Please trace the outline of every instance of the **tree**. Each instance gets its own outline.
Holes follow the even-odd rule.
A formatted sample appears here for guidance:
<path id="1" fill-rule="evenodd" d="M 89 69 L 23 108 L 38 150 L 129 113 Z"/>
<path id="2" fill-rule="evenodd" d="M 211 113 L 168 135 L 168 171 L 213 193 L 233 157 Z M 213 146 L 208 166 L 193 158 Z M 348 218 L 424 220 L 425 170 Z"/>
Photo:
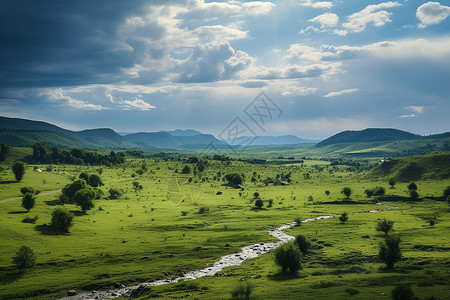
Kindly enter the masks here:
<path id="1" fill-rule="evenodd" d="M 22 200 L 22 204 L 21 204 L 23 208 L 27 210 L 28 213 L 34 206 L 35 204 L 35 201 L 36 197 L 31 193 L 27 193 L 23 196 Z"/>
<path id="2" fill-rule="evenodd" d="M 87 184 L 85 180 L 83 179 L 76 179 L 71 183 L 67 184 L 62 190 L 62 193 L 67 196 L 67 197 L 70 201 L 74 197 L 75 193 L 79 190 L 87 187 Z"/>
<path id="3" fill-rule="evenodd" d="M 21 193 L 25 195 L 26 193 L 30 193 L 35 194 L 35 192 L 34 188 L 30 187 L 22 187 L 20 190 Z"/>
<path id="4" fill-rule="evenodd" d="M 295 242 L 299 249 L 302 253 L 302 254 L 306 254 L 307 252 L 311 247 L 311 242 L 303 235 L 299 235 L 295 238 Z"/>
<path id="5" fill-rule="evenodd" d="M 379 231 L 384 232 L 386 236 L 387 235 L 389 231 L 393 230 L 393 227 L 394 221 L 390 221 L 390 220 L 383 219 L 378 221 L 376 226 L 376 230 Z"/>
<path id="6" fill-rule="evenodd" d="M 255 201 L 255 206 L 259 209 L 261 209 L 264 204 L 263 201 L 264 200 L 258 199 Z"/>
<path id="7" fill-rule="evenodd" d="M 330 191 L 328 190 L 326 190 L 325 193 L 328 197 L 330 195 Z"/>
<path id="8" fill-rule="evenodd" d="M 351 188 L 347 187 L 344 187 L 342 191 L 343 193 L 346 197 L 348 199 L 352 193 L 352 192 Z"/>
<path id="9" fill-rule="evenodd" d="M 122 196 L 122 191 L 120 189 L 116 188 L 111 188 L 109 191 L 110 196 L 108 197 L 111 199 L 117 199 Z"/>
<path id="10" fill-rule="evenodd" d="M 395 300 L 409 300 L 413 299 L 414 295 L 414 294 L 410 285 L 406 285 L 402 284 L 395 287 L 392 291 L 392 299 Z"/>
<path id="11" fill-rule="evenodd" d="M 68 230 L 72 225 L 73 218 L 74 216 L 72 213 L 65 209 L 61 208 L 56 208 L 52 213 L 51 226 L 59 230 L 66 232 L 68 232 Z"/>
<path id="12" fill-rule="evenodd" d="M 89 210 L 94 207 L 93 199 L 95 198 L 95 193 L 93 189 L 91 188 L 85 188 L 78 190 L 75 194 L 72 200 L 76 203 L 75 204 L 81 207 L 83 213 L 87 210 Z"/>
<path id="13" fill-rule="evenodd" d="M 348 215 L 345 211 L 344 213 L 342 213 L 339 217 L 340 222 L 345 223 L 348 219 Z"/>
<path id="14" fill-rule="evenodd" d="M 379 255 L 378 255 L 381 261 L 384 262 L 389 269 L 392 269 L 395 263 L 399 261 L 402 256 L 400 248 L 400 238 L 398 237 L 388 236 L 390 237 L 386 237 L 385 242 L 381 242 L 379 246 Z"/>
<path id="15" fill-rule="evenodd" d="M 385 193 L 385 188 L 380 186 L 378 186 L 374 188 L 373 191 L 373 195 L 378 196 L 384 195 Z"/>
<path id="16" fill-rule="evenodd" d="M 25 173 L 25 165 L 23 162 L 19 161 L 18 161 L 14 163 L 11 169 L 15 176 L 16 181 L 19 182 L 21 181 Z"/>
<path id="17" fill-rule="evenodd" d="M 24 273 L 26 270 L 34 267 L 36 263 L 35 255 L 33 249 L 28 246 L 24 245 L 19 248 L 12 260 L 12 263 L 16 266 L 20 273 Z"/>
<path id="18" fill-rule="evenodd" d="M 390 178 L 388 182 L 391 187 L 391 188 L 395 188 L 394 187 L 396 183 L 396 179 L 392 177 L 393 178 Z"/>
<path id="19" fill-rule="evenodd" d="M 259 192 L 254 192 L 253 195 L 254 199 L 260 198 L 258 197 L 260 196 Z"/>
<path id="20" fill-rule="evenodd" d="M 410 197 L 414 199 L 420 198 L 419 197 L 419 195 L 417 191 L 415 190 L 410 190 Z"/>
<path id="21" fill-rule="evenodd" d="M 289 272 L 292 273 L 296 273 L 297 271 L 302 269 L 301 257 L 301 253 L 297 245 L 294 244 L 294 242 L 290 242 L 283 244 L 275 250 L 275 264 L 282 268 L 282 272 L 285 273 Z"/>
<path id="22" fill-rule="evenodd" d="M 365 192 L 367 196 L 368 198 L 369 196 L 369 198 L 373 196 L 374 192 L 372 189 L 366 189 Z"/>
<path id="23" fill-rule="evenodd" d="M 99 187 L 104 185 L 99 175 L 95 174 L 92 174 L 88 176 L 88 178 L 87 182 L 90 186 L 95 187 Z"/>
<path id="24" fill-rule="evenodd" d="M 409 184 L 408 187 L 409 190 L 417 190 L 417 185 L 413 182 Z"/>
<path id="25" fill-rule="evenodd" d="M 79 176 L 80 179 L 84 179 L 87 183 L 89 180 L 89 174 L 86 172 L 81 172 Z"/>
<path id="26" fill-rule="evenodd" d="M 184 174 L 190 174 L 191 172 L 191 167 L 187 165 L 185 165 L 182 170 L 181 173 Z"/>
<path id="27" fill-rule="evenodd" d="M 141 186 L 140 183 L 137 181 L 133 181 L 132 184 L 133 184 L 133 188 L 137 191 L 138 190 L 142 190 L 143 188 L 142 184 Z"/>
<path id="28" fill-rule="evenodd" d="M 244 181 L 244 177 L 242 174 L 236 173 L 230 173 L 225 175 L 224 176 L 225 180 L 227 180 L 230 184 L 237 185 L 242 184 Z"/>

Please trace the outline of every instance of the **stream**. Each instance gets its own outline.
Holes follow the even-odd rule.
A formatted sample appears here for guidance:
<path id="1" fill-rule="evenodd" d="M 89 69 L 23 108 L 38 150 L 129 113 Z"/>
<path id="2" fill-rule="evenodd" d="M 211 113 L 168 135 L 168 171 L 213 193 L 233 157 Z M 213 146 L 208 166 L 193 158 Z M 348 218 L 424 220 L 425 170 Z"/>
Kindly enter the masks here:
<path id="1" fill-rule="evenodd" d="M 163 279 L 137 285 L 101 291 L 91 291 L 71 296 L 66 296 L 60 300 L 74 300 L 97 299 L 109 299 L 119 297 L 129 297 L 139 293 L 144 287 L 151 286 L 157 286 L 181 281 L 192 280 L 207 276 L 212 276 L 219 272 L 226 267 L 241 265 L 243 261 L 250 258 L 254 258 L 266 253 L 278 247 L 282 244 L 295 239 L 295 237 L 287 234 L 283 231 L 296 225 L 296 222 L 288 222 L 277 228 L 269 230 L 268 233 L 279 240 L 278 242 L 259 243 L 243 247 L 240 252 L 229 254 L 221 257 L 219 261 L 214 262 L 211 266 L 201 269 L 190 271 L 185 273 L 181 276 L 168 279 Z M 302 220 L 302 223 L 337 217 L 339 215 L 327 215 Z M 398 208 L 385 206 L 387 209 L 381 209 L 365 211 L 371 213 L 389 210 Z"/>

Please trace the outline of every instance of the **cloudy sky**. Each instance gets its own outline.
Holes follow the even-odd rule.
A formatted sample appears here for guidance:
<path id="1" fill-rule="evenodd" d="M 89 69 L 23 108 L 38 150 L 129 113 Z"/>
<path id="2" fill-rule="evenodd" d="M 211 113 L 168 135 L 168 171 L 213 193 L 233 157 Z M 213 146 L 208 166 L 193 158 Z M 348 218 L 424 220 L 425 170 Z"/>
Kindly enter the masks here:
<path id="1" fill-rule="evenodd" d="M 0 115 L 46 121 L 72 130 L 105 127 L 124 132 L 153 131 L 191 128 L 218 135 L 237 117 L 256 133 L 267 135 L 293 134 L 306 138 L 323 138 L 343 130 L 373 127 L 392 127 L 422 134 L 450 131 L 450 1 L 431 2 L 408 0 L 386 2 L 353 0 L 339 1 L 291 0 L 270 2 L 246 1 L 209 2 L 200 0 L 187 1 L 101 0 L 91 1 L 35 0 L 1 0 L 0 5 Z M 246 114 L 245 110 L 262 91 L 279 110 L 258 128 Z"/>

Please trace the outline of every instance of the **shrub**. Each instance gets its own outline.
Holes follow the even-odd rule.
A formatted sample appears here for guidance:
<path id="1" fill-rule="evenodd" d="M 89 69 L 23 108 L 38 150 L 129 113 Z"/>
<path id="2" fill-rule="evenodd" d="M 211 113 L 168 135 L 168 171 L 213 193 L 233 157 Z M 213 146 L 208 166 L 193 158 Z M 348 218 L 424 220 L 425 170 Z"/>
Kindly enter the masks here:
<path id="1" fill-rule="evenodd" d="M 33 268 L 36 264 L 36 261 L 34 251 L 28 246 L 22 245 L 16 253 L 12 260 L 12 262 L 16 267 L 19 271 L 20 273 L 24 273 L 27 269 Z"/>
<path id="2" fill-rule="evenodd" d="M 187 216 L 188 212 L 186 211 L 181 211 L 181 215 L 183 216 Z"/>
<path id="3" fill-rule="evenodd" d="M 409 190 L 417 190 L 417 185 L 413 182 L 409 184 L 408 187 Z"/>
<path id="4" fill-rule="evenodd" d="M 81 211 L 84 212 L 87 210 L 89 210 L 94 207 L 93 199 L 95 198 L 96 194 L 93 189 L 89 187 L 90 188 L 84 188 L 77 191 L 74 196 L 73 199 L 76 205 L 81 206 L 79 207 L 83 210 Z"/>
<path id="5" fill-rule="evenodd" d="M 199 214 L 204 214 L 209 212 L 209 207 L 208 207 L 202 206 L 204 207 L 200 207 L 198 211 Z"/>
<path id="6" fill-rule="evenodd" d="M 100 177 L 96 174 L 90 174 L 87 181 L 90 186 L 95 187 L 99 187 L 104 185 Z"/>
<path id="7" fill-rule="evenodd" d="M 410 190 L 410 197 L 414 199 L 420 198 L 419 197 L 419 195 L 417 191 L 415 190 Z"/>
<path id="8" fill-rule="evenodd" d="M 394 187 L 396 183 L 396 179 L 394 178 L 390 178 L 388 182 L 392 189 Z"/>
<path id="9" fill-rule="evenodd" d="M 31 193 L 27 193 L 23 196 L 22 200 L 22 204 L 21 204 L 23 208 L 27 210 L 27 212 L 31 210 L 34 206 L 35 205 L 35 201 L 36 197 Z"/>
<path id="10" fill-rule="evenodd" d="M 342 192 L 346 197 L 348 199 L 352 193 L 352 192 L 351 188 L 347 187 L 344 187 L 342 191 Z"/>
<path id="11" fill-rule="evenodd" d="M 300 226 L 302 224 L 302 220 L 301 217 L 297 217 L 294 219 L 294 223 L 296 223 L 295 226 Z"/>
<path id="12" fill-rule="evenodd" d="M 374 188 L 373 191 L 373 195 L 376 196 L 380 196 L 385 194 L 385 188 L 380 186 L 378 186 Z"/>
<path id="13" fill-rule="evenodd" d="M 264 200 L 258 199 L 255 201 L 255 206 L 259 209 L 261 209 L 264 204 L 263 201 Z"/>
<path id="14" fill-rule="evenodd" d="M 326 190 L 325 193 L 328 197 L 330 195 L 330 191 L 328 190 Z"/>
<path id="15" fill-rule="evenodd" d="M 282 272 L 285 273 L 289 272 L 290 273 L 296 273 L 297 271 L 302 269 L 301 257 L 301 253 L 297 245 L 292 242 L 282 244 L 282 245 L 275 250 L 275 261 L 276 265 L 282 268 Z"/>
<path id="16" fill-rule="evenodd" d="M 254 285 L 249 281 L 245 281 L 247 282 L 240 282 L 232 289 L 231 293 L 232 299 L 246 300 L 250 299 L 250 296 L 254 289 Z"/>
<path id="17" fill-rule="evenodd" d="M 373 196 L 374 192 L 372 189 L 367 189 L 366 188 L 365 193 L 369 198 Z"/>
<path id="18" fill-rule="evenodd" d="M 272 207 L 273 203 L 273 199 L 269 199 L 268 202 L 268 207 Z"/>
<path id="19" fill-rule="evenodd" d="M 19 182 L 21 181 L 25 173 L 25 165 L 23 162 L 19 161 L 18 161 L 14 163 L 11 168 L 13 173 L 14 173 L 16 181 Z"/>
<path id="20" fill-rule="evenodd" d="M 191 167 L 187 165 L 185 165 L 182 170 L 181 173 L 183 174 L 187 174 L 191 173 Z"/>
<path id="21" fill-rule="evenodd" d="M 295 239 L 295 243 L 296 243 L 299 249 L 302 253 L 302 254 L 306 254 L 307 252 L 311 247 L 311 242 L 303 235 L 298 235 Z"/>
<path id="22" fill-rule="evenodd" d="M 410 285 L 398 285 L 393 289 L 391 294 L 393 300 L 409 300 L 413 299 L 414 295 L 412 289 Z"/>
<path id="23" fill-rule="evenodd" d="M 68 230 L 72 225 L 72 223 L 74 215 L 70 212 L 65 209 L 60 208 L 56 208 L 52 213 L 51 226 L 59 230 L 66 232 L 68 232 Z"/>
<path id="24" fill-rule="evenodd" d="M 348 215 L 345 211 L 344 213 L 342 213 L 339 217 L 340 222 L 345 223 L 348 219 Z"/>
<path id="25" fill-rule="evenodd" d="M 22 220 L 23 223 L 30 223 L 35 224 L 35 222 L 40 218 L 37 215 L 33 218 L 27 217 Z"/>
<path id="26" fill-rule="evenodd" d="M 76 192 L 79 190 L 87 187 L 87 184 L 85 180 L 83 179 L 76 179 L 71 183 L 67 184 L 62 190 L 62 193 L 68 197 L 69 201 L 71 201 Z"/>
<path id="27" fill-rule="evenodd" d="M 379 246 L 379 255 L 378 255 L 381 261 L 385 263 L 389 269 L 392 269 L 395 263 L 399 261 L 402 256 L 400 248 L 400 239 L 399 237 L 395 237 L 389 236 L 391 237 L 386 237 L 385 242 L 381 242 Z"/>
<path id="28" fill-rule="evenodd" d="M 25 195 L 25 194 L 30 193 L 34 194 L 35 192 L 34 188 L 30 187 L 22 187 L 20 190 L 21 193 Z"/>
<path id="29" fill-rule="evenodd" d="M 254 199 L 260 198 L 258 197 L 260 196 L 259 192 L 254 192 L 253 195 Z"/>
<path id="30" fill-rule="evenodd" d="M 225 180 L 227 180 L 230 184 L 237 185 L 242 184 L 244 181 L 244 177 L 242 174 L 236 173 L 230 173 L 225 175 L 224 176 Z"/>
<path id="31" fill-rule="evenodd" d="M 390 230 L 391 231 L 393 228 L 393 226 L 394 222 L 389 220 L 383 219 L 378 221 L 376 226 L 376 230 L 379 231 L 384 232 L 386 236 Z"/>
<path id="32" fill-rule="evenodd" d="M 109 190 L 109 195 L 110 193 L 109 199 L 117 199 L 121 197 L 123 192 L 121 192 L 123 191 L 117 188 L 112 188 L 110 189 Z"/>

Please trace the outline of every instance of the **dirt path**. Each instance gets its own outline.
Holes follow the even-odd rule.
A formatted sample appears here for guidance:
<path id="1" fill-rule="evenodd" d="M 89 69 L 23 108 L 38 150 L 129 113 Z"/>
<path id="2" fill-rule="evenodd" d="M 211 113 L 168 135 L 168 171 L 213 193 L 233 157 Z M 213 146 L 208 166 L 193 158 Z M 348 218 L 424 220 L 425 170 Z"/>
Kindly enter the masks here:
<path id="1" fill-rule="evenodd" d="M 48 191 L 42 192 L 36 195 L 37 196 L 52 194 L 58 193 L 62 191 L 60 190 L 55 190 L 53 191 Z M 0 201 L 0 202 L 4 202 L 14 200 L 22 199 L 22 197 L 12 197 L 14 198 L 9 198 L 1 200 Z"/>

